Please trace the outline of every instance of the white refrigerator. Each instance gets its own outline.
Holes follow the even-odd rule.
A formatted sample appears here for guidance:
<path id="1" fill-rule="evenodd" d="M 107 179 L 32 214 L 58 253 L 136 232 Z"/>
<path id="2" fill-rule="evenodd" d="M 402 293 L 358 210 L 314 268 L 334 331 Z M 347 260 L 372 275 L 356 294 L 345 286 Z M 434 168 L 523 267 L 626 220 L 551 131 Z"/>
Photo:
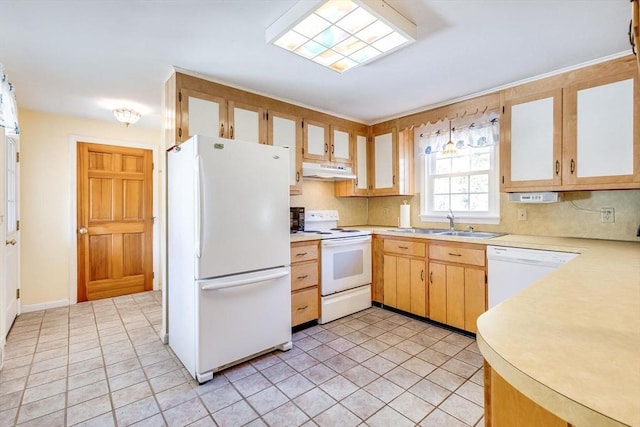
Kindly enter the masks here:
<path id="1" fill-rule="evenodd" d="M 195 136 L 167 153 L 168 255 L 168 335 L 169 345 L 193 377 L 201 383 L 210 380 L 215 372 L 275 348 L 286 351 L 291 348 L 289 208 L 288 149 L 284 148 L 213 137 Z"/>

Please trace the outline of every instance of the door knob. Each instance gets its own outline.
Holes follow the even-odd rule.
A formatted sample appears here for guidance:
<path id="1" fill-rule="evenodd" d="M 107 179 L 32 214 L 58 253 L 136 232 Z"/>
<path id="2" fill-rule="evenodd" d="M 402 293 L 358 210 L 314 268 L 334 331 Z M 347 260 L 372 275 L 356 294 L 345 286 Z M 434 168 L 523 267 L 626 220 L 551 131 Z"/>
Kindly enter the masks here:
<path id="1" fill-rule="evenodd" d="M 88 233 L 88 229 L 86 227 L 82 227 L 78 230 L 79 234 L 83 235 Z"/>
<path id="2" fill-rule="evenodd" d="M 6 240 L 6 245 L 16 245 L 17 241 L 14 239 L 10 239 L 12 240 Z"/>

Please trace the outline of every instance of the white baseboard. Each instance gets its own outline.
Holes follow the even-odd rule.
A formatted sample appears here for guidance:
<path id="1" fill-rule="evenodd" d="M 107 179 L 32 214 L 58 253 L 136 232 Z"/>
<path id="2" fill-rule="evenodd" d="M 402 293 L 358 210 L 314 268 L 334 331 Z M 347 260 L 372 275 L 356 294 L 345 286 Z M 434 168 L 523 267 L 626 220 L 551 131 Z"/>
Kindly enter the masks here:
<path id="1" fill-rule="evenodd" d="M 44 303 L 28 305 L 21 305 L 20 310 L 21 313 L 24 313 L 37 311 L 56 308 L 63 307 L 70 305 L 68 300 L 58 300 L 56 301 L 52 301 Z"/>

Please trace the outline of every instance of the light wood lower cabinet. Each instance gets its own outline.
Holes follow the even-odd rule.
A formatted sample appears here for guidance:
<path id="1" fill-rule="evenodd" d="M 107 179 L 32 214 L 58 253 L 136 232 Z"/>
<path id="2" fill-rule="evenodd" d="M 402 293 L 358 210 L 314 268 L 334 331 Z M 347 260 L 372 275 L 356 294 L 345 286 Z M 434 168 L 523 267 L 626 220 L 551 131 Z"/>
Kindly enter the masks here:
<path id="1" fill-rule="evenodd" d="M 429 313 L 432 320 L 474 333 L 476 332 L 476 321 L 479 315 L 486 311 L 487 300 L 486 285 L 485 250 L 483 246 L 462 244 L 432 244 L 429 247 Z"/>
<path id="2" fill-rule="evenodd" d="M 485 362 L 484 367 L 485 411 L 484 424 L 488 427 L 516 426 L 521 427 L 571 427 L 571 425 L 532 401 L 516 389 L 493 370 L 489 364 Z"/>
<path id="3" fill-rule="evenodd" d="M 407 240 L 385 239 L 383 261 L 384 265 L 383 272 L 384 304 L 407 312 L 426 317 L 427 313 L 426 270 L 426 250 L 427 244 L 423 242 L 415 242 Z"/>
<path id="4" fill-rule="evenodd" d="M 291 243 L 291 321 L 293 327 L 303 323 L 318 319 L 320 306 L 319 291 L 319 272 L 318 241 L 302 242 Z"/>

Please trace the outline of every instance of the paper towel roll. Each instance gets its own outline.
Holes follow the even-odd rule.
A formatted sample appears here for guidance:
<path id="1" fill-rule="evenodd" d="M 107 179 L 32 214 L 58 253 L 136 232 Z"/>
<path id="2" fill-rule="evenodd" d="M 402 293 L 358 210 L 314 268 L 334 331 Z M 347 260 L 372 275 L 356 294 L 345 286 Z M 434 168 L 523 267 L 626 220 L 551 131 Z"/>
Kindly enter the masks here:
<path id="1" fill-rule="evenodd" d="M 409 228 L 411 227 L 410 222 L 410 205 L 408 204 L 404 204 L 400 206 L 400 212 L 399 227 L 402 228 Z"/>

